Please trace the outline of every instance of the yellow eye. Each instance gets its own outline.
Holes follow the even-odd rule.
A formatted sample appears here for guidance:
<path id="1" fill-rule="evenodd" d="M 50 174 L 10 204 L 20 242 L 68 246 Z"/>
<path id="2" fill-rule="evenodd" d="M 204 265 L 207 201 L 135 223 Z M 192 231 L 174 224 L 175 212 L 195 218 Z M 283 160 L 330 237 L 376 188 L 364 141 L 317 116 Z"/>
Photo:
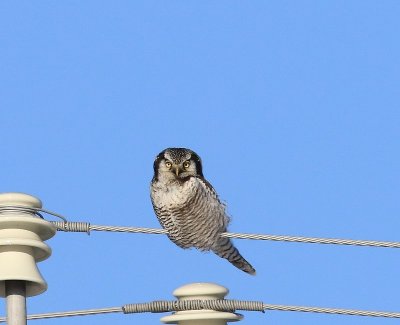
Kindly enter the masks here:
<path id="1" fill-rule="evenodd" d="M 183 167 L 185 168 L 188 168 L 190 165 L 190 161 L 186 161 L 183 163 Z"/>
<path id="2" fill-rule="evenodd" d="M 171 168 L 172 167 L 172 163 L 168 161 L 167 162 L 166 160 L 165 165 L 167 168 Z"/>

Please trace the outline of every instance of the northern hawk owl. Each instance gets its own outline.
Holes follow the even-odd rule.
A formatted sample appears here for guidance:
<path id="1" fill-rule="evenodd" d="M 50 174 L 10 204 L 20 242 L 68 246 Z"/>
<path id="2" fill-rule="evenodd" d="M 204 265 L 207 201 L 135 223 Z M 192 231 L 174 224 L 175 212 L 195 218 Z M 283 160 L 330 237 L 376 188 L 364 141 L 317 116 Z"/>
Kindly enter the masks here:
<path id="1" fill-rule="evenodd" d="M 201 159 L 196 153 L 189 149 L 181 148 L 167 148 L 158 155 L 154 162 L 154 176 L 151 182 L 151 199 L 154 210 L 162 227 L 168 231 L 168 237 L 178 246 L 185 249 L 194 247 L 202 251 L 212 251 L 219 256 L 226 259 L 239 269 L 250 274 L 255 274 L 255 269 L 242 257 L 229 238 L 221 237 L 221 233 L 226 232 L 229 220 L 225 210 L 225 205 L 220 201 L 216 192 L 210 183 L 203 176 Z"/>

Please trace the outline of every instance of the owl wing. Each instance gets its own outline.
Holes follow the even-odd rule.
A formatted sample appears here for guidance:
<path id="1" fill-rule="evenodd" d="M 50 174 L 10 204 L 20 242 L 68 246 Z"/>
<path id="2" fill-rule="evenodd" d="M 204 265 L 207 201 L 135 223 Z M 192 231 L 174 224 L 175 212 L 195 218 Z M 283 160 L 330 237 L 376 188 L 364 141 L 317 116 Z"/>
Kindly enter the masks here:
<path id="1" fill-rule="evenodd" d="M 200 176 L 196 176 L 196 179 L 197 177 L 199 183 L 203 186 L 208 194 L 209 195 L 219 203 L 224 209 L 225 211 L 226 205 L 226 204 L 220 200 L 219 196 L 216 191 L 211 184 L 205 178 Z M 225 216 L 229 223 L 229 217 L 225 212 Z"/>
<path id="2" fill-rule="evenodd" d="M 199 182 L 205 191 L 207 196 L 209 196 L 220 204 L 224 206 L 226 205 L 220 201 L 219 196 L 214 188 L 205 178 L 200 176 L 196 176 L 197 181 Z"/>
<path id="3" fill-rule="evenodd" d="M 222 232 L 226 231 L 226 227 L 228 226 L 230 219 L 226 212 L 226 205 L 220 200 L 218 195 L 211 183 L 207 181 L 204 177 L 200 176 L 193 176 L 192 179 L 193 182 L 197 183 L 198 192 L 198 196 L 202 198 L 202 202 L 207 205 L 203 208 L 207 209 L 208 213 L 202 213 L 201 219 L 203 219 L 206 224 L 218 224 L 217 228 Z"/>

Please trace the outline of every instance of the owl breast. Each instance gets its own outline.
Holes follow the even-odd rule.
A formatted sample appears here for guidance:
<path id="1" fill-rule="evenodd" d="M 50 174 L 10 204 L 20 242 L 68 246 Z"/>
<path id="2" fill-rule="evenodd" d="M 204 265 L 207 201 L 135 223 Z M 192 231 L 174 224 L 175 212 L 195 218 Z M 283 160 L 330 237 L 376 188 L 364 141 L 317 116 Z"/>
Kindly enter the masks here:
<path id="1" fill-rule="evenodd" d="M 225 206 L 221 203 L 212 187 L 200 178 L 192 176 L 183 182 L 174 181 L 166 183 L 161 180 L 154 182 L 151 187 L 151 197 L 154 209 L 160 223 L 168 232 L 168 236 L 174 243 L 183 248 L 195 247 L 201 250 L 210 250 L 219 237 L 219 234 L 225 231 L 229 220 L 225 212 Z"/>

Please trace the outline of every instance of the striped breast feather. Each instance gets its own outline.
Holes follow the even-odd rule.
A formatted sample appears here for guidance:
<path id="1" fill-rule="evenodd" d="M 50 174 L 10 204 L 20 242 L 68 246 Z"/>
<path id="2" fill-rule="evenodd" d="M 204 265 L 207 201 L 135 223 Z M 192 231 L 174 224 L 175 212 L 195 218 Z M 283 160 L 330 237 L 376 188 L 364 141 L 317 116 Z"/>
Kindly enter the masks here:
<path id="1" fill-rule="evenodd" d="M 176 215 L 170 211 L 160 208 L 154 208 L 158 219 L 162 227 L 168 231 L 167 235 L 174 243 L 182 248 L 189 248 L 193 246 L 190 242 L 187 241 L 184 235 L 182 235 L 182 228 L 176 219 Z"/>

